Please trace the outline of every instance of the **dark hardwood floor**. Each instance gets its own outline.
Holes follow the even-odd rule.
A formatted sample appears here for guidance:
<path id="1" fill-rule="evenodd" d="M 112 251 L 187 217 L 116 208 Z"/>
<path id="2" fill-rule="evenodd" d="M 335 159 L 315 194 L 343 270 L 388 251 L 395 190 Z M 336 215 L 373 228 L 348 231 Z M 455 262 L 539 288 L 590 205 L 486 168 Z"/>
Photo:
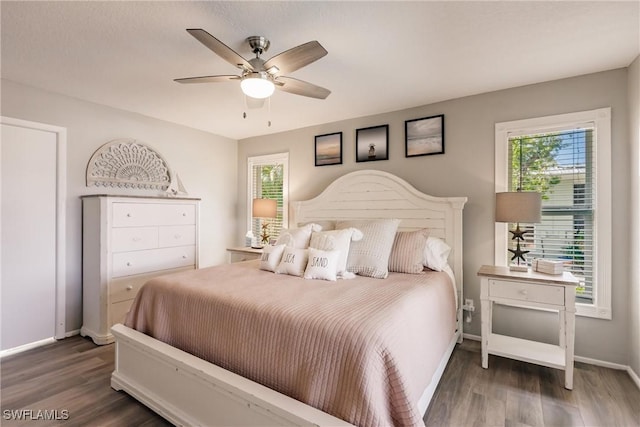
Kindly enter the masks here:
<path id="1" fill-rule="evenodd" d="M 428 426 L 640 426 L 640 392 L 625 372 L 580 363 L 576 363 L 573 391 L 565 390 L 562 371 L 491 356 L 488 370 L 481 369 L 479 342 L 467 341 L 457 346 L 424 420 Z M 124 393 L 112 390 L 109 385 L 110 375 L 114 365 L 113 345 L 95 346 L 90 340 L 76 336 L 42 347 L 2 359 L 0 367 L 2 426 L 164 426 L 170 424 Z M 11 412 L 40 420 L 10 420 Z M 40 410 L 46 410 L 59 420 L 45 420 Z"/>
<path id="2" fill-rule="evenodd" d="M 488 369 L 481 368 L 480 342 L 467 340 L 456 347 L 424 419 L 427 426 L 600 426 L 640 426 L 640 391 L 626 372 L 582 363 L 574 363 L 574 389 L 570 391 L 564 388 L 564 371 L 544 367 L 490 355 Z"/>

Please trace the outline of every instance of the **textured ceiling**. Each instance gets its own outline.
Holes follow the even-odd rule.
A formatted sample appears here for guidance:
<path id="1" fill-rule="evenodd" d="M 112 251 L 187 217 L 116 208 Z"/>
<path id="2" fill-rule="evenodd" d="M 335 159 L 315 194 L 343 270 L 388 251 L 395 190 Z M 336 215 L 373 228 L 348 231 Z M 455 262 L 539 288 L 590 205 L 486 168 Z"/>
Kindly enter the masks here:
<path id="1" fill-rule="evenodd" d="M 479 93 L 628 66 L 639 53 L 639 2 L 568 2 L 564 1 L 440 2 L 146 2 L 108 1 L 0 2 L 2 78 L 62 94 L 134 112 L 237 139 L 407 108 Z M 290 75 L 330 89 L 333 93 L 323 101 L 276 91 L 269 107 L 247 111 L 237 82 L 180 86 L 173 78 L 219 74 L 236 74 L 237 70 L 207 49 L 187 33 L 185 28 L 203 28 L 248 59 L 252 56 L 243 39 L 256 34 L 271 39 L 271 47 L 264 59 L 310 40 L 317 40 L 330 52 L 324 58 Z"/>

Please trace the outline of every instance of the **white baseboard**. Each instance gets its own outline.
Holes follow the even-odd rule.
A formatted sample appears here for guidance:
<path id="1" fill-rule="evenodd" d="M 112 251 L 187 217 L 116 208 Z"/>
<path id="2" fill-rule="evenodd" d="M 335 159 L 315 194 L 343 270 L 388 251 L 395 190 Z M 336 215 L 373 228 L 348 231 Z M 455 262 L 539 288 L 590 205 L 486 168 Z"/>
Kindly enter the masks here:
<path id="1" fill-rule="evenodd" d="M 0 351 L 0 359 L 9 356 L 16 354 L 35 348 L 52 343 L 56 341 L 54 337 L 50 337 L 52 338 L 48 338 L 34 342 L 26 344 L 12 348 Z"/>
<path id="2" fill-rule="evenodd" d="M 612 369 L 621 370 L 628 370 L 630 366 L 600 360 L 591 358 L 583 357 L 576 355 L 574 358 L 575 361 L 588 364 L 599 366 Z"/>
<path id="3" fill-rule="evenodd" d="M 637 373 L 632 370 L 630 366 L 595 359 L 578 356 L 574 356 L 574 360 L 578 362 L 599 366 L 612 369 L 621 370 L 627 371 L 632 380 L 640 390 L 640 378 Z M 464 333 L 462 338 L 477 341 L 481 341 L 481 336 L 470 334 Z"/>
<path id="4" fill-rule="evenodd" d="M 627 367 L 627 371 L 629 375 L 639 389 L 640 389 L 640 378 L 637 373 L 635 373 L 631 367 Z"/>
<path id="5" fill-rule="evenodd" d="M 463 333 L 463 338 L 475 341 L 481 341 L 481 336 L 477 335 L 470 334 L 466 333 Z"/>
<path id="6" fill-rule="evenodd" d="M 65 332 L 65 338 L 68 338 L 72 336 L 79 335 L 80 333 L 80 329 L 78 329 L 74 330 Z"/>

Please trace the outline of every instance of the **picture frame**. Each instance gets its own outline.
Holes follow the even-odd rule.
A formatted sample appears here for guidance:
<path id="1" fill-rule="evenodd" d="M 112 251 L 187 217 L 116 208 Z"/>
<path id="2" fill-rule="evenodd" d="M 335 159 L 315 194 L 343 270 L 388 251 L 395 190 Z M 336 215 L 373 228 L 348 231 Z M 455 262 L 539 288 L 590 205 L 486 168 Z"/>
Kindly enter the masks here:
<path id="1" fill-rule="evenodd" d="M 334 133 L 319 135 L 315 136 L 315 166 L 325 166 L 342 164 L 342 132 L 336 132 Z"/>
<path id="2" fill-rule="evenodd" d="M 362 162 L 384 160 L 388 160 L 389 158 L 388 151 L 389 153 L 389 124 L 357 129 L 356 130 L 356 162 Z"/>
<path id="3" fill-rule="evenodd" d="M 405 157 L 412 157 L 432 155 L 445 153 L 444 114 L 432 116 L 405 121 Z"/>

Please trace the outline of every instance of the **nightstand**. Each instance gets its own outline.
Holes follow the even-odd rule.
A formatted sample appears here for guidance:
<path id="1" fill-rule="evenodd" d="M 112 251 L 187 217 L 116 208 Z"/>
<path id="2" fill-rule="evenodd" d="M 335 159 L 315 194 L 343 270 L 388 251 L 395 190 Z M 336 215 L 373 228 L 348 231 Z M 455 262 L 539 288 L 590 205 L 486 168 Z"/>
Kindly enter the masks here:
<path id="1" fill-rule="evenodd" d="M 559 369 L 565 370 L 565 388 L 571 390 L 573 386 L 574 345 L 575 331 L 575 289 L 579 282 L 571 273 L 566 272 L 561 275 L 549 275 L 531 271 L 525 272 L 510 271 L 508 267 L 492 266 L 485 265 L 480 268 L 477 275 L 481 277 L 481 298 L 482 368 L 488 368 L 488 355 L 491 354 Z M 559 312 L 559 346 L 492 333 L 492 312 L 494 303 L 527 308 L 552 310 Z"/>
<path id="2" fill-rule="evenodd" d="M 262 256 L 262 249 L 258 248 L 244 247 L 236 247 L 234 248 L 227 248 L 228 256 L 228 262 L 232 263 L 251 260 L 258 259 Z"/>

